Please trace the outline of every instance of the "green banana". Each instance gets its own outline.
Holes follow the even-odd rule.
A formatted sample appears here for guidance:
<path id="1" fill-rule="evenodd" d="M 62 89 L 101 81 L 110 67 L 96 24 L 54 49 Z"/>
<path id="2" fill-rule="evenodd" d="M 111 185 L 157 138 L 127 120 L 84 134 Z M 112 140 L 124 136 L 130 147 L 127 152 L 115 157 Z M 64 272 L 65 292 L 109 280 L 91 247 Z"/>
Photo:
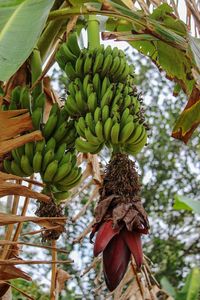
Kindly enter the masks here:
<path id="1" fill-rule="evenodd" d="M 104 124 L 104 128 L 103 128 L 105 140 L 108 141 L 110 141 L 111 137 L 111 130 L 113 125 L 113 121 L 112 118 L 108 118 Z"/>
<path id="2" fill-rule="evenodd" d="M 3 162 L 3 166 L 6 172 L 12 174 L 13 172 L 11 168 L 11 161 L 7 159 L 4 159 Z"/>
<path id="3" fill-rule="evenodd" d="M 85 75 L 89 73 L 90 73 L 92 67 L 93 61 L 93 57 L 91 53 L 87 53 L 86 56 L 84 63 L 83 71 Z"/>
<path id="4" fill-rule="evenodd" d="M 129 138 L 133 132 L 135 128 L 135 123 L 131 122 L 127 123 L 124 127 L 122 127 L 120 131 L 119 138 L 120 143 L 125 143 Z"/>
<path id="5" fill-rule="evenodd" d="M 39 107 L 37 108 L 33 111 L 31 116 L 32 120 L 32 123 L 35 130 L 41 129 L 40 128 L 40 123 L 41 125 L 43 115 L 42 108 Z"/>
<path id="6" fill-rule="evenodd" d="M 51 108 L 49 115 L 49 117 L 52 115 L 57 114 L 58 115 L 60 111 L 58 103 L 54 103 Z"/>
<path id="7" fill-rule="evenodd" d="M 74 116 L 79 115 L 79 112 L 76 106 L 77 106 L 76 103 L 75 99 L 70 95 L 67 98 L 67 102 L 66 100 L 65 105 L 64 107 L 67 112 L 70 116 Z"/>
<path id="8" fill-rule="evenodd" d="M 27 176 L 22 170 L 19 163 L 18 165 L 15 161 L 14 159 L 11 163 L 11 166 L 12 174 L 22 177 L 27 177 Z"/>
<path id="9" fill-rule="evenodd" d="M 13 102 L 18 106 L 19 106 L 20 98 L 21 91 L 22 87 L 20 86 L 15 87 L 12 91 L 11 96 L 11 102 Z"/>
<path id="10" fill-rule="evenodd" d="M 20 95 L 20 104 L 21 108 L 25 109 L 29 109 L 27 110 L 31 111 L 31 102 L 30 95 L 29 91 L 27 87 L 23 87 L 25 88 L 22 88 Z"/>
<path id="11" fill-rule="evenodd" d="M 58 162 L 59 161 L 56 160 L 52 161 L 52 162 L 47 165 L 49 166 L 47 166 L 43 176 L 43 180 L 46 182 L 50 182 L 54 179 L 53 178 L 55 175 L 58 169 Z"/>
<path id="12" fill-rule="evenodd" d="M 101 94 L 101 99 L 105 94 L 110 85 L 110 81 L 108 77 L 104 77 L 103 82 L 102 80 Z"/>
<path id="13" fill-rule="evenodd" d="M 84 54 L 83 56 L 82 52 L 76 61 L 75 67 L 75 71 L 78 76 L 82 77 L 83 72 L 84 60 Z"/>
<path id="14" fill-rule="evenodd" d="M 67 76 L 70 80 L 74 80 L 78 75 L 75 70 L 71 62 L 67 62 L 66 66 L 65 64 L 65 69 L 64 69 Z"/>
<path id="15" fill-rule="evenodd" d="M 45 152 L 42 163 L 42 171 L 45 171 L 46 167 L 53 161 L 54 157 L 54 151 L 52 149 L 48 150 L 47 152 Z"/>
<path id="16" fill-rule="evenodd" d="M 119 143 L 119 139 L 120 125 L 119 123 L 115 123 L 112 127 L 111 132 L 111 142 L 114 146 L 115 145 Z"/>
<path id="17" fill-rule="evenodd" d="M 58 149 L 55 154 L 54 159 L 58 161 L 60 161 L 64 155 L 66 150 L 66 143 L 61 144 L 58 148 Z"/>
<path id="18" fill-rule="evenodd" d="M 46 97 L 44 93 L 39 94 L 38 96 L 33 103 L 33 110 L 34 110 L 39 107 L 40 109 L 41 107 L 43 112 L 44 110 L 46 99 Z"/>
<path id="19" fill-rule="evenodd" d="M 83 96 L 80 90 L 76 92 L 75 96 L 76 102 L 76 106 L 80 114 L 84 114 L 85 113 L 87 109 L 87 105 L 83 98 Z"/>
<path id="20" fill-rule="evenodd" d="M 54 114 L 50 115 L 45 125 L 44 124 L 43 132 L 42 130 L 43 134 L 43 135 L 47 140 L 52 136 L 57 123 L 58 117 L 56 113 L 52 113 Z"/>
<path id="21" fill-rule="evenodd" d="M 17 149 L 13 149 L 11 152 L 12 156 L 17 164 L 20 165 L 21 158 L 17 151 L 15 150 Z"/>
<path id="22" fill-rule="evenodd" d="M 94 92 L 90 94 L 87 101 L 87 104 L 90 112 L 94 113 L 94 112 L 96 108 L 98 103 L 97 102 L 97 96 L 96 92 Z"/>
<path id="23" fill-rule="evenodd" d="M 17 106 L 16 103 L 12 102 L 11 102 L 8 108 L 10 110 L 17 110 Z"/>
<path id="24" fill-rule="evenodd" d="M 59 203 L 59 202 L 64 200 L 68 198 L 70 196 L 70 192 L 69 191 L 65 191 L 63 192 L 57 192 L 53 193 L 53 198 L 54 196 L 55 201 Z"/>
<path id="25" fill-rule="evenodd" d="M 78 152 L 89 153 L 95 153 L 99 147 L 99 145 L 95 145 L 90 143 L 90 142 L 85 141 L 80 138 L 77 138 L 75 142 L 75 145 Z"/>
<path id="26" fill-rule="evenodd" d="M 76 55 L 74 55 L 68 46 L 68 43 L 63 43 L 60 49 L 62 51 L 63 51 L 64 56 L 65 54 L 66 61 L 72 61 L 72 62 L 76 61 L 77 58 Z"/>
<path id="27" fill-rule="evenodd" d="M 34 142 L 28 142 L 30 143 L 26 143 L 25 146 L 25 154 L 28 158 L 30 163 L 32 163 L 33 158 L 34 154 L 34 149 L 35 147 Z"/>
<path id="28" fill-rule="evenodd" d="M 30 163 L 29 159 L 26 155 L 22 155 L 21 160 L 21 168 L 24 173 L 28 176 L 31 176 L 34 172 L 34 171 Z"/>
<path id="29" fill-rule="evenodd" d="M 71 172 L 72 166 L 71 162 L 65 162 L 67 163 L 63 163 L 61 166 L 59 165 L 58 169 L 54 177 L 53 178 L 53 182 L 57 182 L 61 180 L 65 177 L 68 176 L 69 173 Z"/>
<path id="30" fill-rule="evenodd" d="M 46 145 L 45 152 L 46 152 L 51 149 L 54 151 L 56 146 L 56 141 L 54 137 L 51 137 L 48 141 Z"/>
<path id="31" fill-rule="evenodd" d="M 46 144 L 45 139 L 42 140 L 37 142 L 36 143 L 35 148 L 35 152 L 37 152 L 37 151 L 42 153 L 44 149 Z"/>
<path id="32" fill-rule="evenodd" d="M 98 121 L 96 124 L 95 128 L 95 132 L 98 139 L 100 143 L 103 143 L 105 141 L 103 133 L 103 126 L 101 121 Z"/>
<path id="33" fill-rule="evenodd" d="M 74 168 L 73 168 L 69 174 L 61 180 L 58 183 L 58 184 L 63 185 L 69 185 L 73 183 L 73 182 L 77 180 L 77 176 L 78 178 L 81 172 L 81 168 L 76 167 Z"/>
<path id="34" fill-rule="evenodd" d="M 88 142 L 92 144 L 97 145 L 101 144 L 101 140 L 100 142 L 99 140 L 96 135 L 95 137 L 90 130 L 91 129 L 87 128 L 85 130 L 85 136 Z"/>
<path id="35" fill-rule="evenodd" d="M 84 95 L 87 99 L 87 89 L 88 85 L 90 82 L 91 77 L 90 74 L 88 74 L 84 77 L 83 84 L 83 89 Z"/>
<path id="36" fill-rule="evenodd" d="M 43 156 L 42 158 L 42 153 L 38 151 L 37 151 L 34 156 L 33 159 L 33 169 L 35 173 L 37 173 L 41 171 L 42 162 Z"/>
<path id="37" fill-rule="evenodd" d="M 68 124 L 67 122 L 63 122 L 55 131 L 53 135 L 53 139 L 54 138 L 56 142 L 60 142 L 64 137 L 66 135 Z"/>
<path id="38" fill-rule="evenodd" d="M 69 152 L 65 153 L 65 154 L 59 163 L 59 167 L 60 166 L 65 163 L 70 163 L 72 159 L 72 153 L 70 152 Z"/>
<path id="39" fill-rule="evenodd" d="M 92 133 L 93 134 L 95 134 L 95 123 L 91 112 L 90 112 L 86 114 L 85 119 L 86 124 Z"/>
<path id="40" fill-rule="evenodd" d="M 141 135 L 143 130 L 143 125 L 137 124 L 136 125 L 135 129 L 130 137 L 127 142 L 127 144 L 135 144 L 137 142 Z"/>
<path id="41" fill-rule="evenodd" d="M 111 54 L 106 55 L 108 56 L 103 56 L 105 57 L 102 68 L 101 73 L 101 77 L 104 78 L 104 77 L 109 71 L 112 64 L 113 58 Z"/>
<path id="42" fill-rule="evenodd" d="M 79 44 L 78 43 L 77 36 L 76 32 L 71 32 L 73 33 L 70 33 L 68 37 L 67 44 L 71 52 L 77 57 L 79 56 L 81 51 L 80 50 Z"/>
<path id="43" fill-rule="evenodd" d="M 115 73 L 119 67 L 120 63 L 120 59 L 117 55 L 117 57 L 114 57 L 111 68 L 110 67 L 109 74 L 111 74 L 111 77 L 114 73 L 115 75 Z"/>
<path id="44" fill-rule="evenodd" d="M 101 94 L 101 82 L 100 78 L 99 73 L 96 73 L 93 77 L 92 82 L 94 87 L 94 91 L 96 92 L 98 98 L 100 98 Z"/>
<path id="45" fill-rule="evenodd" d="M 111 101 L 113 97 L 114 91 L 114 86 L 112 83 L 110 86 L 106 91 L 104 95 L 101 100 L 101 107 L 104 107 L 106 105 L 110 105 Z"/>
<path id="46" fill-rule="evenodd" d="M 103 53 L 100 53 L 96 54 L 96 55 L 93 67 L 93 72 L 94 74 L 99 72 L 101 70 L 104 59 L 104 57 Z"/>
<path id="47" fill-rule="evenodd" d="M 101 121 L 101 108 L 99 107 L 97 107 L 94 113 L 94 122 L 97 123 L 100 119 Z"/>
<path id="48" fill-rule="evenodd" d="M 109 117 L 109 111 L 110 113 L 109 108 L 109 107 L 110 106 L 106 105 L 102 108 L 102 123 L 104 124 Z"/>
<path id="49" fill-rule="evenodd" d="M 126 80 L 127 77 L 129 73 L 130 68 L 129 67 L 128 63 L 126 62 L 123 72 L 120 74 L 119 79 L 119 80 L 123 82 L 125 80 Z"/>

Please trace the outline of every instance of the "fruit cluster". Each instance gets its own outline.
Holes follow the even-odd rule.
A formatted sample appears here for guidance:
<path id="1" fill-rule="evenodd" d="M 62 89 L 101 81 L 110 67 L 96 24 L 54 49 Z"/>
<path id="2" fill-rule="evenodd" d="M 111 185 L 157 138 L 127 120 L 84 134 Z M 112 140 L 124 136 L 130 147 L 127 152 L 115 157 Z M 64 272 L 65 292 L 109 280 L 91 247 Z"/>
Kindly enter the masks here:
<path id="1" fill-rule="evenodd" d="M 81 177 L 81 168 L 78 168 L 76 161 L 76 155 L 72 153 L 76 137 L 76 131 L 73 120 L 69 120 L 66 110 L 59 108 L 57 104 L 54 104 L 51 109 L 47 122 L 43 125 L 43 114 L 45 103 L 45 94 L 40 94 L 33 103 L 30 93 L 27 88 L 17 87 L 12 91 L 11 100 L 9 106 L 4 105 L 4 109 L 16 109 L 25 108 L 29 109 L 31 115 L 34 128 L 41 130 L 44 137 L 43 141 L 28 143 L 21 147 L 12 150 L 11 155 L 11 159 L 4 159 L 4 167 L 5 171 L 19 176 L 26 177 L 30 176 L 34 173 L 40 173 L 43 181 L 47 186 L 46 190 L 51 193 L 55 200 L 65 200 L 69 193 L 68 191 L 77 184 Z"/>
<path id="2" fill-rule="evenodd" d="M 96 49 L 90 50 L 84 48 L 81 52 L 73 33 L 67 43 L 63 43 L 56 55 L 57 62 L 66 73 L 70 82 L 68 86 L 68 96 L 66 100 L 64 108 L 69 115 L 75 122 L 76 129 L 79 136 L 76 140 L 75 145 L 77 150 L 84 153 L 97 153 L 102 149 L 104 145 L 111 148 L 116 152 L 126 152 L 132 155 L 136 155 L 145 146 L 147 139 L 146 127 L 142 113 L 140 100 L 133 82 L 133 67 L 128 65 L 124 52 L 115 47 L 113 50 L 109 45 L 106 49 L 103 45 Z"/>

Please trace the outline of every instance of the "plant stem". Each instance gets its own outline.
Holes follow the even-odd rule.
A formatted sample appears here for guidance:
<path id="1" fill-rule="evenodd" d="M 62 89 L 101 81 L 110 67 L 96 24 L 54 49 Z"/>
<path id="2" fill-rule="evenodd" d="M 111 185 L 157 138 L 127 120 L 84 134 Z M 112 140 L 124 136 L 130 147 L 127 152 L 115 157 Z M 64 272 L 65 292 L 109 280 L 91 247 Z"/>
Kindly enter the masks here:
<path id="1" fill-rule="evenodd" d="M 95 15 L 90 15 L 88 19 L 88 26 L 87 30 L 88 36 L 88 48 L 90 49 L 94 49 L 100 46 L 99 26 L 99 22 L 96 17 Z"/>

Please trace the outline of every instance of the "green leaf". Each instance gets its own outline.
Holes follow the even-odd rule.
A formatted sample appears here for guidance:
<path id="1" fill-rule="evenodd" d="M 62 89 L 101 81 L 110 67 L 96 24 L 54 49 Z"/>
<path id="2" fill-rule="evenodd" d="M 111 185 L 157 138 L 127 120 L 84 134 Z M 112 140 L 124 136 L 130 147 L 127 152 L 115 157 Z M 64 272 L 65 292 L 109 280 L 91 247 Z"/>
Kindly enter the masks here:
<path id="1" fill-rule="evenodd" d="M 9 79 L 18 69 L 23 63 L 27 59 L 35 45 L 43 29 L 50 10 L 55 0 L 27 0 L 23 1 L 11 0 L 9 1 L 3 1 L 3 4 L 0 4 L 0 31 L 0 80 L 4 81 Z"/>
<path id="2" fill-rule="evenodd" d="M 194 211 L 196 213 L 200 214 L 200 202 L 197 201 L 189 198 L 187 198 L 183 196 L 175 195 L 174 200 L 175 198 L 175 202 L 173 208 L 176 210 L 185 210 Z"/>
<path id="3" fill-rule="evenodd" d="M 186 282 L 184 286 L 181 291 L 177 293 L 177 295 L 176 300 L 197 300 L 199 299 L 200 287 L 200 269 L 196 267 L 197 268 L 193 268 L 189 275 L 187 277 Z"/>
<path id="4" fill-rule="evenodd" d="M 176 295 L 176 292 L 174 288 L 167 278 L 168 277 L 162 277 L 161 282 L 162 287 L 167 293 L 173 297 L 177 296 Z"/>

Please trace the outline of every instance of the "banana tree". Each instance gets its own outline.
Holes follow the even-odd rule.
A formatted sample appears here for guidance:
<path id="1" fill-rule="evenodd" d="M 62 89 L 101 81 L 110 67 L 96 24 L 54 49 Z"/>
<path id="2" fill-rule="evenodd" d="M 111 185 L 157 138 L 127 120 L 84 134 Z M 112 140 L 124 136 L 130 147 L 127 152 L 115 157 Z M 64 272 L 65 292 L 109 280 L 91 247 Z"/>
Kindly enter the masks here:
<path id="1" fill-rule="evenodd" d="M 143 1 L 142 10 L 135 7 L 131 1 L 82 1 L 26 0 L 9 0 L 0 4 L 0 10 L 2 17 L 0 21 L 0 68 L 1 96 L 0 101 L 2 118 L 12 110 L 26 109 L 32 120 L 32 125 L 24 129 L 26 135 L 32 135 L 28 141 L 23 133 L 23 143 L 13 143 L 2 152 L 2 171 L 22 178 L 31 177 L 35 172 L 41 175 L 44 198 L 38 197 L 40 201 L 36 214 L 42 227 L 42 241 L 50 240 L 52 244 L 52 262 L 51 299 L 56 299 L 59 292 L 58 284 L 57 253 L 56 242 L 63 230 L 63 218 L 62 201 L 77 192 L 79 187 L 90 175 L 95 176 L 95 182 L 100 188 L 100 199 L 95 212 L 95 219 L 92 225 L 91 240 L 97 231 L 94 249 L 95 257 L 103 252 L 104 273 L 107 286 L 112 292 L 124 280 L 128 265 L 132 265 L 137 280 L 136 269 L 140 270 L 143 261 L 141 235 L 148 233 L 149 226 L 147 216 L 142 205 L 140 195 L 140 184 L 135 167 L 126 154 L 136 156 L 146 144 L 148 127 L 144 119 L 141 100 L 134 86 L 134 69 L 128 63 L 123 52 L 116 48 L 100 46 L 100 22 L 102 40 L 127 41 L 131 46 L 150 58 L 167 77 L 176 83 L 174 93 L 178 94 L 181 88 L 188 98 L 188 102 L 177 120 L 171 136 L 187 143 L 200 122 L 199 47 L 199 40 L 190 35 L 188 27 L 177 17 L 177 7 L 172 7 L 160 1 L 152 1 L 152 12 L 149 7 L 150 1 Z M 68 96 L 64 106 L 53 90 L 46 74 L 55 61 L 68 77 Z M 94 159 L 105 145 L 112 152 L 111 161 L 102 180 L 99 171 L 95 172 L 89 166 L 99 170 L 98 162 Z M 1 271 L 7 274 L 5 260 L 9 259 L 8 265 L 15 265 L 11 261 L 15 249 L 5 243 L 1 254 Z M 87 28 L 88 36 L 88 49 L 80 49 L 77 39 L 83 28 Z M 6 277 L 0 287 L 0 295 L 3 296 L 10 286 L 7 280 L 17 277 Z M 19 224 L 14 235 L 14 242 L 19 237 L 23 221 L 17 221 Z M 8 223 L 10 227 L 5 240 L 12 240 L 13 225 Z M 43 140 L 37 142 L 33 133 L 38 129 Z M 27 196 L 21 214 L 25 216 L 29 200 Z M 18 199 L 14 198 L 12 213 L 16 214 Z M 79 166 L 85 158 L 87 162 L 84 173 Z M 45 221 L 55 217 L 55 224 L 51 227 Z M 29 278 L 18 271 L 18 277 Z M 44 199 L 50 199 L 49 204 L 45 203 Z M 132 252 L 136 265 L 131 259 Z M 3 176 L 7 179 L 19 178 Z M 91 153 L 95 157 L 91 160 Z"/>

